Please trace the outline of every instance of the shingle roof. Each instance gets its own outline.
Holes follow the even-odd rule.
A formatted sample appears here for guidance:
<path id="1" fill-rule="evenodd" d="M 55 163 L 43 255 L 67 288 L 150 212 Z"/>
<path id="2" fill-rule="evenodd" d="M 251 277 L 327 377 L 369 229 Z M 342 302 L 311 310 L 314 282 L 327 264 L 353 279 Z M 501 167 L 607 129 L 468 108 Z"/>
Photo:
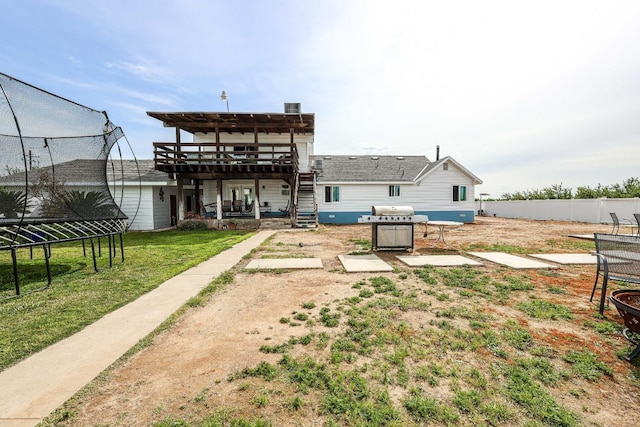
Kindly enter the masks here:
<path id="1" fill-rule="evenodd" d="M 104 183 L 104 161 L 100 160 L 79 159 L 54 165 L 54 171 L 56 180 L 61 182 L 84 183 L 94 185 Z M 115 160 L 112 163 L 107 161 L 107 179 L 112 180 L 114 175 L 118 181 L 124 175 L 124 182 L 138 182 L 138 176 L 140 176 L 140 182 L 165 182 L 169 179 L 167 173 L 155 170 L 154 165 L 154 160 L 137 160 L 138 166 L 134 160 Z M 0 185 L 20 185 L 24 184 L 25 178 L 24 173 L 18 173 L 0 177 Z M 44 170 L 51 170 L 51 166 L 41 168 Z"/>
<path id="2" fill-rule="evenodd" d="M 413 182 L 427 166 L 431 163 L 425 156 L 376 156 L 366 155 L 350 156 L 342 155 L 338 156 L 334 155 L 327 156 L 315 155 L 310 157 L 312 164 L 318 165 L 319 161 L 323 164 L 321 169 L 316 167 L 319 182 Z"/>

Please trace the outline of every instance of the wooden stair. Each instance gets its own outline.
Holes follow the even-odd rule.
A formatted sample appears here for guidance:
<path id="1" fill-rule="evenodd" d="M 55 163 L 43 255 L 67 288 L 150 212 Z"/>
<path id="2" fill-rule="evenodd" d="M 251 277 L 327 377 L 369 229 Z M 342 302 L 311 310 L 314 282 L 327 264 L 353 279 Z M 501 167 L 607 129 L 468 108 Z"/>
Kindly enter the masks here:
<path id="1" fill-rule="evenodd" d="M 294 223 L 295 228 L 313 228 L 318 226 L 318 217 L 315 186 L 315 173 L 300 173 L 297 180 L 296 197 L 296 213 Z"/>

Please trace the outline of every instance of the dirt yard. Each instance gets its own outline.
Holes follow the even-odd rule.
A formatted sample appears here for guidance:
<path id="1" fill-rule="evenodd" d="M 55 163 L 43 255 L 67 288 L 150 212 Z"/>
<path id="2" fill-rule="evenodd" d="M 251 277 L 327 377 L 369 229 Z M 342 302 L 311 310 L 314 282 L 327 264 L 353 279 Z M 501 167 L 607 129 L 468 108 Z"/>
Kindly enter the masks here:
<path id="1" fill-rule="evenodd" d="M 366 242 L 371 240 L 371 227 L 367 225 L 321 227 L 316 230 L 280 231 L 252 254 L 252 258 L 283 257 L 320 257 L 324 266 L 323 270 L 249 271 L 241 269 L 251 260 L 245 259 L 233 269 L 234 281 L 211 296 L 205 304 L 187 310 L 170 329 L 157 335 L 150 346 L 120 362 L 75 397 L 51 419 L 51 425 L 149 426 L 164 420 L 202 419 L 211 413 L 227 412 L 237 418 L 252 419 L 256 417 L 270 420 L 274 426 L 325 425 L 328 417 L 320 409 L 320 396 L 314 389 L 304 396 L 305 405 L 294 411 L 283 403 L 292 396 L 291 385 L 285 382 L 267 382 L 252 378 L 229 382 L 230 376 L 264 361 L 277 365 L 283 354 L 260 352 L 263 345 L 276 345 L 309 334 L 316 337 L 323 331 L 334 337 L 346 326 L 328 329 L 316 322 L 302 322 L 297 326 L 290 320 L 301 312 L 316 320 L 318 310 L 324 306 L 338 311 L 348 298 L 358 297 L 360 290 L 353 285 L 379 275 L 392 278 L 408 291 L 418 291 L 429 309 L 401 311 L 397 316 L 417 334 L 442 320 L 441 313 L 464 302 L 461 291 L 444 287 L 433 293 L 424 292 L 429 285 L 413 275 L 412 270 L 396 259 L 397 252 L 378 252 L 379 256 L 397 269 L 392 273 L 346 273 L 336 256 L 366 250 Z M 482 267 L 472 267 L 498 280 L 510 275 L 530 282 L 536 287 L 532 293 L 512 297 L 504 304 L 471 297 L 475 307 L 491 318 L 490 323 L 496 330 L 514 324 L 527 328 L 538 348 L 553 348 L 551 363 L 566 373 L 572 367 L 560 357 L 571 350 L 589 349 L 612 371 L 596 380 L 571 375 L 546 389 L 558 403 L 579 416 L 578 425 L 611 426 L 640 426 L 640 374 L 637 360 L 634 366 L 616 356 L 629 352 L 630 344 L 618 333 L 600 333 L 591 325 L 611 323 L 597 317 L 597 306 L 589 301 L 595 270 L 593 265 L 561 266 L 557 269 L 517 271 L 484 261 Z M 513 247 L 524 248 L 521 253 L 589 253 L 592 243 L 567 236 L 611 231 L 609 226 L 558 222 L 476 218 L 476 223 L 446 230 L 447 245 L 435 245 L 436 230 L 431 227 L 425 239 L 423 226 L 416 226 L 414 254 L 463 254 L 468 251 L 503 251 Z M 512 363 L 526 351 L 509 349 L 509 356 L 501 358 L 483 348 L 473 351 L 440 351 L 441 362 L 462 370 L 475 367 L 489 380 L 485 390 L 497 390 L 504 386 L 490 367 L 502 362 Z M 532 318 L 515 308 L 518 302 L 531 300 L 533 296 L 569 307 L 575 317 L 571 320 L 549 320 Z M 450 378 L 436 386 L 419 385 L 449 405 L 461 378 Z M 288 353 L 293 357 L 328 358 L 328 350 L 315 345 L 304 346 L 296 345 Z M 401 409 L 407 389 L 418 382 L 412 375 L 407 386 L 397 382 L 389 386 L 390 399 Z M 498 398 L 514 415 L 500 425 L 521 425 L 526 410 L 505 398 Z M 481 415 L 463 415 L 456 425 L 490 425 Z M 382 356 L 377 361 L 374 356 L 360 358 L 353 365 L 368 366 L 371 377 Z M 407 363 L 417 365 L 430 359 L 432 349 L 422 348 L 423 360 L 418 357 Z M 469 329 L 469 322 L 462 317 L 448 319 L 454 326 Z M 622 324 L 612 305 L 605 311 L 607 318 Z M 268 396 L 269 404 L 260 404 L 259 396 Z M 350 424 L 342 417 L 338 425 Z"/>

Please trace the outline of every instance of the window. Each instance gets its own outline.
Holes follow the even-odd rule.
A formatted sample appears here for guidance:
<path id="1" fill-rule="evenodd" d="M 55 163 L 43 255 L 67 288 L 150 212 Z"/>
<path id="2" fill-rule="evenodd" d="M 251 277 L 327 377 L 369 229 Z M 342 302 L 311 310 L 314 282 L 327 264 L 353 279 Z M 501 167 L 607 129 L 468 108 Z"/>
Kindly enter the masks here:
<path id="1" fill-rule="evenodd" d="M 330 203 L 339 202 L 340 200 L 340 188 L 337 186 L 325 186 L 324 191 L 325 189 L 325 203 Z"/>
<path id="2" fill-rule="evenodd" d="M 443 170 L 446 171 L 448 170 L 449 166 L 450 165 L 446 162 L 444 163 L 443 164 Z"/>
<path id="3" fill-rule="evenodd" d="M 290 195 L 290 189 L 288 184 L 283 184 L 282 187 L 281 191 L 281 195 Z"/>
<path id="4" fill-rule="evenodd" d="M 398 185 L 389 185 L 389 197 L 400 197 L 400 186 Z"/>
<path id="5" fill-rule="evenodd" d="M 462 186 L 454 185 L 453 188 L 453 200 L 454 202 L 465 201 L 467 200 L 466 190 L 466 186 Z"/>

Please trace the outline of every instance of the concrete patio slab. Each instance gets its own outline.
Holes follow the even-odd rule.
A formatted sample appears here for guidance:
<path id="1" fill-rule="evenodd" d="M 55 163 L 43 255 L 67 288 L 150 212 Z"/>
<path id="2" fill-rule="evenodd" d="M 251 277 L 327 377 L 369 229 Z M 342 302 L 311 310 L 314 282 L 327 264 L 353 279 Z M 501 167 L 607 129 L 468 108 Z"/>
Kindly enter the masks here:
<path id="1" fill-rule="evenodd" d="M 549 264 L 538 261 L 525 258 L 521 256 L 517 256 L 509 254 L 497 252 L 468 252 L 471 255 L 513 268 L 519 269 L 542 268 L 546 268 L 550 269 L 559 268 L 555 265 Z"/>
<path id="2" fill-rule="evenodd" d="M 565 265 L 570 264 L 597 264 L 597 257 L 591 254 L 575 254 L 559 253 L 557 254 L 528 254 L 528 256 L 545 260 Z"/>
<path id="3" fill-rule="evenodd" d="M 393 268 L 381 259 L 375 255 L 339 255 L 338 258 L 347 272 L 388 272 L 393 271 Z"/>
<path id="4" fill-rule="evenodd" d="M 409 266 L 414 267 L 418 267 L 427 265 L 438 266 L 449 266 L 472 265 L 482 265 L 484 264 L 459 255 L 422 255 L 420 256 L 397 256 L 398 259 Z"/>
<path id="5" fill-rule="evenodd" d="M 243 269 L 323 269 L 323 264 L 321 258 L 279 258 L 277 259 L 255 259 L 249 262 Z"/>

